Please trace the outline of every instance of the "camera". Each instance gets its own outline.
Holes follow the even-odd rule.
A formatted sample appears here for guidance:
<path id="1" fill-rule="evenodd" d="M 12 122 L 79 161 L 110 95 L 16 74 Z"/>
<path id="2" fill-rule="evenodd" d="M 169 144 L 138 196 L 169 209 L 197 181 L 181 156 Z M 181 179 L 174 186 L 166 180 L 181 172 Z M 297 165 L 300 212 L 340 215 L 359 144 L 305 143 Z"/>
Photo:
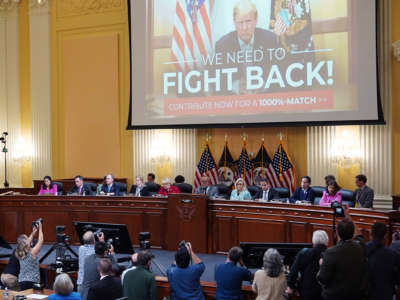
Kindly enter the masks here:
<path id="1" fill-rule="evenodd" d="M 339 202 L 335 201 L 331 203 L 331 207 L 334 211 L 334 215 L 337 217 L 344 217 L 344 210 L 342 206 Z"/>
<path id="2" fill-rule="evenodd" d="M 187 241 L 183 240 L 178 244 L 178 249 L 184 248 L 185 250 L 186 248 L 186 242 Z"/>
<path id="3" fill-rule="evenodd" d="M 114 239 L 111 238 L 107 239 L 106 244 L 107 245 L 107 249 L 110 250 L 112 245 L 113 245 L 113 240 Z"/>
<path id="4" fill-rule="evenodd" d="M 149 239 L 150 241 L 150 232 L 140 232 L 139 235 L 138 240 L 139 238 L 139 244 L 140 250 L 150 249 L 151 245 Z"/>
<path id="5" fill-rule="evenodd" d="M 57 274 L 70 272 L 77 271 L 79 268 L 79 262 L 78 258 L 73 258 L 72 256 L 68 255 L 63 255 L 63 257 L 57 257 L 55 263 L 50 265 L 56 270 Z"/>
<path id="6" fill-rule="evenodd" d="M 41 218 L 38 219 L 32 222 L 32 227 L 34 227 L 38 228 L 39 226 L 39 224 L 43 224 L 43 219 Z"/>
<path id="7" fill-rule="evenodd" d="M 64 233 L 66 227 L 63 225 L 57 225 L 56 228 L 56 239 L 57 243 L 68 243 L 70 241 L 70 237 Z"/>

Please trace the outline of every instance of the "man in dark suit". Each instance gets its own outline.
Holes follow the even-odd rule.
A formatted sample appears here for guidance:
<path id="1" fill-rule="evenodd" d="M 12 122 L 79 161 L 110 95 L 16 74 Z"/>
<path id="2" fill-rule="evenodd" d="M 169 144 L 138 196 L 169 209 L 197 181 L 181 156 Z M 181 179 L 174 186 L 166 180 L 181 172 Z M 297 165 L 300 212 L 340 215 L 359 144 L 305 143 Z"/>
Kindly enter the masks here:
<path id="1" fill-rule="evenodd" d="M 106 243 L 98 241 L 95 245 L 95 254 L 90 255 L 85 259 L 84 266 L 84 275 L 82 283 L 82 290 L 81 294 L 82 300 L 87 300 L 89 289 L 97 283 L 100 279 L 100 275 L 97 268 L 99 261 L 107 256 L 113 264 L 117 266 L 117 262 L 115 258 L 113 246 L 111 246 L 109 250 Z"/>
<path id="2" fill-rule="evenodd" d="M 174 185 L 178 187 L 182 194 L 183 193 L 192 193 L 193 189 L 192 185 L 185 183 L 185 179 L 184 176 L 180 175 L 176 175 L 174 182 L 175 181 Z"/>
<path id="3" fill-rule="evenodd" d="M 232 79 L 233 85 L 230 91 L 226 81 L 226 76 L 221 76 L 221 92 L 231 92 L 237 94 L 243 94 L 248 93 L 247 87 L 246 70 L 246 66 L 259 66 L 264 69 L 268 69 L 268 65 L 272 65 L 268 49 L 275 49 L 279 47 L 278 37 L 273 33 L 261 28 L 256 28 L 258 20 L 258 12 L 255 4 L 248 0 L 241 0 L 235 5 L 233 13 L 233 21 L 236 30 L 225 35 L 218 40 L 215 45 L 215 54 L 221 53 L 223 64 L 214 66 L 217 68 L 238 68 L 237 72 L 233 74 Z M 251 90 L 250 92 L 263 92 L 264 86 L 258 90 Z M 251 62 L 247 59 L 239 59 L 239 57 L 252 57 Z M 236 56 L 236 61 L 227 58 Z"/>
<path id="4" fill-rule="evenodd" d="M 120 196 L 120 190 L 118 186 L 114 183 L 114 178 L 113 174 L 107 174 L 106 177 L 105 182 L 102 186 L 100 194 L 102 195 L 113 196 Z"/>
<path id="5" fill-rule="evenodd" d="M 79 195 L 83 196 L 88 195 L 94 195 L 93 191 L 92 190 L 89 185 L 85 184 L 82 176 L 79 175 L 74 177 L 74 181 L 75 183 L 73 187 L 69 190 L 68 195 Z"/>
<path id="6" fill-rule="evenodd" d="M 135 180 L 135 184 L 133 185 L 132 186 L 130 190 L 130 194 L 132 194 L 138 197 L 142 196 L 146 196 L 143 194 L 144 188 L 147 186 L 144 184 L 144 180 L 142 176 L 136 176 Z"/>
<path id="7" fill-rule="evenodd" d="M 260 190 L 255 194 L 254 199 L 259 199 L 263 201 L 270 201 L 275 199 L 279 199 L 279 193 L 274 189 L 272 187 L 270 183 L 267 178 L 263 178 L 260 180 L 260 184 L 261 190 Z"/>
<path id="8" fill-rule="evenodd" d="M 356 180 L 355 182 L 358 188 L 358 189 L 355 190 L 355 195 L 356 207 L 367 208 L 373 208 L 374 191 L 366 185 L 367 180 L 367 176 L 361 174 L 356 176 Z"/>
<path id="9" fill-rule="evenodd" d="M 99 260 L 98 268 L 97 268 L 100 275 L 100 281 L 96 282 L 89 290 L 87 300 L 114 300 L 122 297 L 123 293 L 122 287 L 120 279 L 114 276 L 112 267 L 112 263 L 108 258 L 104 258 Z"/>
<path id="10" fill-rule="evenodd" d="M 291 203 L 295 203 L 297 201 L 304 201 L 313 204 L 315 196 L 314 192 L 310 186 L 311 182 L 311 178 L 308 176 L 303 176 L 301 180 L 301 186 L 297 188 L 296 189 L 293 194 L 290 200 Z"/>

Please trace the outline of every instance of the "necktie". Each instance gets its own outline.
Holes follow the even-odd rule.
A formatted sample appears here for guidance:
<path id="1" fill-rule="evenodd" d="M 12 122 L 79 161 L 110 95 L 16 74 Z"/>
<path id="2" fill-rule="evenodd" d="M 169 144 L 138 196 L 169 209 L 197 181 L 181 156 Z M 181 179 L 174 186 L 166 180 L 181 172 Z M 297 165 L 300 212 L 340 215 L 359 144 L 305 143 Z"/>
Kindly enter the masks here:
<path id="1" fill-rule="evenodd" d="M 267 195 L 268 191 L 264 191 L 263 194 L 263 200 L 268 200 L 268 199 Z"/>

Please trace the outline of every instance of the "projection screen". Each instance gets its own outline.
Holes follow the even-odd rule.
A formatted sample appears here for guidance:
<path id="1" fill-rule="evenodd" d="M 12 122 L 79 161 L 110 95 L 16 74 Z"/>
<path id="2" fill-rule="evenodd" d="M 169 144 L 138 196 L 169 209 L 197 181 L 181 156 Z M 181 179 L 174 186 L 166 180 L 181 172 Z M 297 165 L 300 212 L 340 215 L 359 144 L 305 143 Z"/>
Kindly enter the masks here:
<path id="1" fill-rule="evenodd" d="M 240 126 L 266 124 L 314 124 L 377 123 L 382 122 L 378 93 L 376 43 L 376 0 L 156 0 L 140 1 L 128 0 L 131 38 L 131 107 L 128 129 L 192 126 Z"/>

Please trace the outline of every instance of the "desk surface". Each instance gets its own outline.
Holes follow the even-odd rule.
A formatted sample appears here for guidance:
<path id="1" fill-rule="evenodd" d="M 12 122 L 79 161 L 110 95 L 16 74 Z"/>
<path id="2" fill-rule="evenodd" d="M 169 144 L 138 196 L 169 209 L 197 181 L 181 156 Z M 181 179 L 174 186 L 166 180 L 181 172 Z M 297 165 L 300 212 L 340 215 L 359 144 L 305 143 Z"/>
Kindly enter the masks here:
<path id="1" fill-rule="evenodd" d="M 23 295 L 27 296 L 33 294 L 48 295 L 53 294 L 53 291 L 51 290 L 46 289 L 39 291 L 35 291 L 32 289 L 28 289 L 28 290 L 16 292 L 17 291 L 9 291 L 9 300 L 12 300 L 12 297 L 16 295 Z M 3 290 L 1 290 L 0 293 L 0 300 L 3 300 Z M 29 297 L 26 299 L 34 299 Z M 42 299 L 48 299 L 48 297 L 44 298 Z"/>

